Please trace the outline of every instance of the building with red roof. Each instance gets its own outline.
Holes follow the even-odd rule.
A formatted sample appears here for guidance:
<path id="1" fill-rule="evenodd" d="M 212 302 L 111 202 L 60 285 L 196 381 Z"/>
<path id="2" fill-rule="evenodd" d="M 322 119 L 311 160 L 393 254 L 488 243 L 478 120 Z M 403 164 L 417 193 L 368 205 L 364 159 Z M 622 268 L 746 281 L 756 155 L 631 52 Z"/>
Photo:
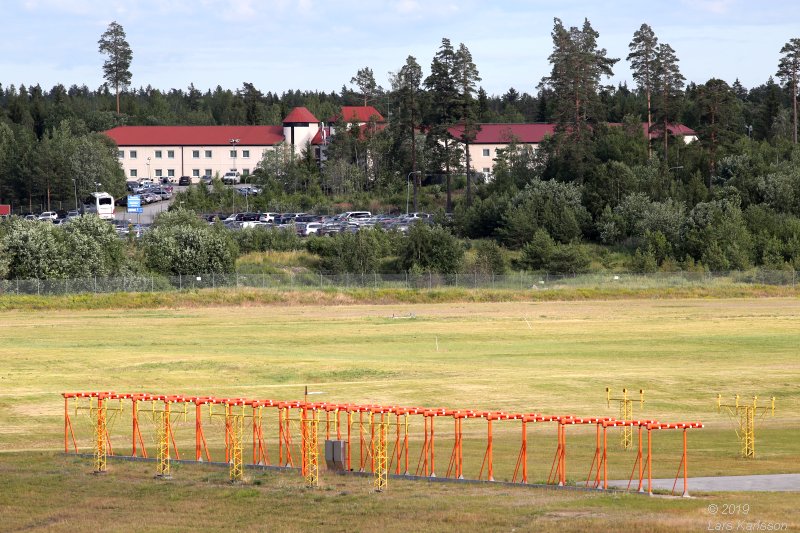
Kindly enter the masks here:
<path id="1" fill-rule="evenodd" d="M 275 150 L 284 145 L 295 155 L 308 145 L 314 146 L 314 155 L 320 163 L 325 161 L 328 142 L 336 133 L 333 123 L 344 122 L 358 126 L 361 135 L 365 135 L 367 128 L 373 127 L 378 131 L 386 128 L 386 119 L 372 106 L 343 106 L 340 113 L 330 118 L 328 126 L 324 124 L 305 107 L 295 107 L 283 120 L 281 126 L 120 126 L 104 132 L 119 146 L 118 157 L 127 177 L 134 180 L 167 178 L 176 181 L 179 176 L 191 176 L 196 183 L 203 176 L 223 175 L 229 171 L 245 176 L 254 170 L 267 150 Z M 487 123 L 481 125 L 474 141 L 470 143 L 471 167 L 490 176 L 498 150 L 506 148 L 511 141 L 537 148 L 542 141 L 555 133 L 555 124 Z M 697 133 L 680 123 L 668 127 L 670 134 L 681 138 L 688 143 L 697 139 Z M 462 137 L 463 126 L 456 126 L 448 130 L 455 140 Z M 649 138 L 659 137 L 660 133 L 654 125 L 649 132 Z M 648 134 L 647 125 L 643 124 L 643 133 Z"/>
<path id="2" fill-rule="evenodd" d="M 536 149 L 546 138 L 555 135 L 556 125 L 551 123 L 485 123 L 480 125 L 480 129 L 469 146 L 471 166 L 475 171 L 483 172 L 486 176 L 490 177 L 498 151 L 506 148 L 513 139 L 517 144 L 530 146 Z M 670 134 L 681 138 L 687 144 L 697 140 L 697 132 L 681 124 L 675 124 L 668 127 Z M 463 126 L 459 125 L 449 128 L 450 135 L 457 140 L 461 138 L 463 133 Z M 654 125 L 648 133 L 651 139 L 661 136 Z M 643 123 L 643 134 L 648 134 L 647 123 Z"/>
<path id="3" fill-rule="evenodd" d="M 289 146 L 296 154 L 319 135 L 321 123 L 306 107 L 296 107 L 286 116 L 281 126 L 119 126 L 103 133 L 117 143 L 119 160 L 127 178 L 134 180 L 148 179 L 176 181 L 181 176 L 190 176 L 195 183 L 203 176 L 221 176 L 228 172 L 234 172 L 239 175 L 248 175 L 254 170 L 267 150 L 274 150 L 283 145 Z"/>

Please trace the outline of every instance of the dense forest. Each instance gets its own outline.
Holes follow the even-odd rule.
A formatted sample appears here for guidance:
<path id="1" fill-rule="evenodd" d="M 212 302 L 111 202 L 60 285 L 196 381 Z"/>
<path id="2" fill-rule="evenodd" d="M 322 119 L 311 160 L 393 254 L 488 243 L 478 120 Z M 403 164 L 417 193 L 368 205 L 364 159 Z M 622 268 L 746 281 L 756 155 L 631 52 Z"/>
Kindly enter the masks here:
<path id="1" fill-rule="evenodd" d="M 387 118 L 387 126 L 359 130 L 340 124 L 328 150 L 328 160 L 320 167 L 307 149 L 300 158 L 265 156 L 253 178 L 265 191 L 252 201 L 254 209 L 335 211 L 349 207 L 398 212 L 405 209 L 407 179 L 413 176 L 413 209 L 454 214 L 446 220 L 455 236 L 487 243 L 513 258 L 518 268 L 578 271 L 609 262 L 613 252 L 625 255 L 624 267 L 641 271 L 689 269 L 740 270 L 762 265 L 776 270 L 800 268 L 800 151 L 797 147 L 797 87 L 800 70 L 800 39 L 792 39 L 763 62 L 775 64 L 775 75 L 756 87 L 746 88 L 737 80 L 710 79 L 702 83 L 685 81 L 676 52 L 645 23 L 633 33 L 627 58 L 611 58 L 599 44 L 600 36 L 587 19 L 580 27 L 567 27 L 556 18 L 552 33 L 551 73 L 537 83 L 535 95 L 509 88 L 503 95 L 487 95 L 468 47 L 443 39 L 426 72 L 412 55 L 390 75 L 390 88 L 379 87 L 369 66 L 359 70 L 337 93 L 296 90 L 278 94 L 245 82 L 240 89 L 162 89 L 115 84 L 107 72 L 107 83 L 97 88 L 0 85 L 0 203 L 11 203 L 17 211 L 64 208 L 99 184 L 114 195 L 123 194 L 125 179 L 117 163 L 114 143 L 98 133 L 119 125 L 278 125 L 294 106 L 304 106 L 322 120 L 335 116 L 342 105 L 373 105 Z M 482 123 L 555 122 L 557 131 L 535 151 L 510 139 L 509 147 L 498 154 L 491 181 L 472 170 L 464 148 L 474 139 Z M 218 210 L 226 204 L 225 189 L 201 190 L 193 187 L 181 200 L 198 211 Z M 604 85 L 618 61 L 627 61 L 634 75 L 630 84 Z M 688 144 L 671 134 L 676 123 L 696 130 L 699 140 Z M 643 134 L 642 123 L 649 125 L 650 139 Z M 449 130 L 456 125 L 461 133 L 457 138 Z"/>

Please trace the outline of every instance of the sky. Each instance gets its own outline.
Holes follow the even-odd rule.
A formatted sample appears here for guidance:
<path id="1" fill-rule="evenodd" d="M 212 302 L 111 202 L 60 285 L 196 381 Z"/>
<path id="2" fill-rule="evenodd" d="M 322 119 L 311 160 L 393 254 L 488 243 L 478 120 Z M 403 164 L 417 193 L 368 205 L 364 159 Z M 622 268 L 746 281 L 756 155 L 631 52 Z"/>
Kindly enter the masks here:
<path id="1" fill-rule="evenodd" d="M 699 83 L 718 77 L 732 84 L 737 77 L 747 89 L 762 84 L 775 75 L 782 45 L 800 34 L 798 0 L 549 0 L 123 0 L 0 0 L 3 28 L 0 34 L 0 82 L 3 86 L 40 84 L 46 91 L 57 84 L 98 87 L 103 83 L 102 66 L 105 57 L 99 53 L 97 41 L 112 20 L 122 25 L 133 54 L 131 66 L 133 88 L 151 86 L 160 90 L 185 89 L 191 84 L 202 91 L 218 87 L 236 90 L 247 81 L 263 92 L 280 93 L 292 89 L 338 92 L 362 67 L 371 67 L 379 85 L 389 88 L 389 72 L 396 72 L 412 54 L 428 76 L 431 61 L 444 37 L 467 46 L 483 80 L 479 83 L 491 95 L 502 95 L 511 87 L 534 95 L 540 79 L 549 74 L 553 19 L 560 18 L 565 26 L 581 26 L 586 17 L 599 34 L 598 45 L 607 49 L 609 57 L 620 58 L 608 83 L 632 82 L 626 55 L 634 32 L 647 22 L 660 40 L 675 49 L 685 79 Z"/>

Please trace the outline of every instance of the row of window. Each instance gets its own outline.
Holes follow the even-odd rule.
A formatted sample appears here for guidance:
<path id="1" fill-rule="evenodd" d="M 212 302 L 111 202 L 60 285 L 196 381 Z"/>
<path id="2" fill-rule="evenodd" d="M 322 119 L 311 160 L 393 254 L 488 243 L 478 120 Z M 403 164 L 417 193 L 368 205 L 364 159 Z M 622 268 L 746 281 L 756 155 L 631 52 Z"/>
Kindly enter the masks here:
<path id="1" fill-rule="evenodd" d="M 155 177 L 158 178 L 164 177 L 163 170 L 161 169 L 154 169 Z M 138 178 L 138 173 L 137 169 L 130 169 L 130 177 L 134 178 Z M 192 177 L 201 177 L 200 169 L 192 169 Z M 166 176 L 169 177 L 175 177 L 175 169 L 168 169 Z M 212 176 L 213 174 L 212 169 L 205 169 L 204 176 Z M 250 174 L 249 168 L 242 169 L 242 175 L 246 176 Z"/>
<path id="2" fill-rule="evenodd" d="M 155 150 L 154 155 L 156 159 L 163 159 L 163 150 Z M 129 159 L 137 159 L 137 150 L 129 150 Z M 241 158 L 250 158 L 250 150 L 241 150 Z M 200 150 L 192 150 L 192 158 L 196 159 L 200 159 Z M 204 158 L 213 158 L 212 150 L 204 150 Z M 167 150 L 167 158 L 174 159 L 175 155 L 175 150 Z M 230 150 L 228 155 L 232 158 L 238 157 L 238 150 Z M 118 158 L 123 159 L 125 155 L 124 150 L 118 150 Z"/>

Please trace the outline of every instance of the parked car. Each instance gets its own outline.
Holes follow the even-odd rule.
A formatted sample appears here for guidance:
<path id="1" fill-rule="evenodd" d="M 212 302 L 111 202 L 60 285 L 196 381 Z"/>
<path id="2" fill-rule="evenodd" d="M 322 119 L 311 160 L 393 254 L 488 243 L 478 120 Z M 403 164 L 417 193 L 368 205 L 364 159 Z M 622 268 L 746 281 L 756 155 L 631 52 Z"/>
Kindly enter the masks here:
<path id="1" fill-rule="evenodd" d="M 259 221 L 267 223 L 275 222 L 276 218 L 280 216 L 281 215 L 279 213 L 267 212 L 264 213 L 260 213 L 259 220 Z"/>
<path id="2" fill-rule="evenodd" d="M 318 234 L 320 229 L 323 227 L 323 224 L 319 222 L 302 222 L 296 224 L 296 231 L 299 236 L 308 237 L 306 236 Z"/>
<path id="3" fill-rule="evenodd" d="M 148 191 L 151 193 L 160 197 L 161 200 L 169 200 L 172 196 L 171 192 L 166 190 L 165 188 L 155 188 Z"/>
<path id="4" fill-rule="evenodd" d="M 222 180 L 224 184 L 235 184 L 239 182 L 239 174 L 234 171 L 228 171 L 223 175 Z"/>
<path id="5" fill-rule="evenodd" d="M 66 219 L 70 219 L 75 218 L 80 216 L 80 211 L 78 210 L 69 210 L 66 215 Z"/>
<path id="6" fill-rule="evenodd" d="M 187 186 L 191 185 L 192 181 L 190 177 L 188 176 L 182 176 L 179 178 L 178 185 L 181 186 Z"/>
<path id="7" fill-rule="evenodd" d="M 142 203 L 147 204 L 157 202 L 162 200 L 162 196 L 149 192 L 145 192 L 141 194 L 141 199 Z"/>
<path id="8" fill-rule="evenodd" d="M 45 211 L 40 214 L 37 218 L 40 220 L 54 221 L 58 219 L 58 215 L 57 212 L 53 211 Z"/>

